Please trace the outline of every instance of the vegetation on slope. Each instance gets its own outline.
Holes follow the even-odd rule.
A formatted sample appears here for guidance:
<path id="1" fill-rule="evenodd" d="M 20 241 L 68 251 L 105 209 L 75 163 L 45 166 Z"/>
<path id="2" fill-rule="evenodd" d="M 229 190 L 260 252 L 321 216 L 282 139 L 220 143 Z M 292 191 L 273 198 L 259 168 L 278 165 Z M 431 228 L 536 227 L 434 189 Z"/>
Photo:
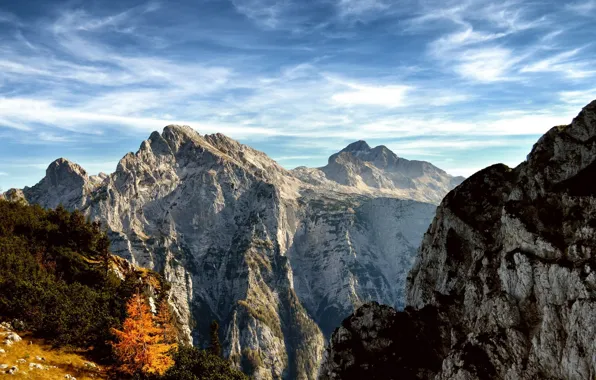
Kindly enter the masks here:
<path id="1" fill-rule="evenodd" d="M 23 340 L 8 347 L 3 347 L 6 353 L 0 354 L 0 364 L 5 364 L 9 368 L 15 365 L 20 369 L 13 377 L 17 379 L 33 379 L 56 380 L 64 380 L 67 375 L 73 376 L 78 380 L 106 380 L 110 378 L 105 368 L 89 361 L 80 350 L 65 348 L 58 349 L 46 344 L 42 340 L 35 338 L 29 334 L 21 334 Z M 31 363 L 40 365 L 44 369 L 31 368 Z"/>
<path id="2" fill-rule="evenodd" d="M 179 379 L 198 380 L 242 380 L 248 377 L 231 367 L 230 362 L 215 354 L 221 348 L 215 347 L 210 351 L 189 347 L 174 348 L 171 341 L 175 334 L 164 316 L 168 308 L 163 296 L 167 291 L 167 286 L 158 274 L 145 270 L 129 269 L 121 279 L 112 268 L 122 265 L 123 260 L 109 254 L 109 240 L 99 223 L 90 223 L 79 211 L 69 212 L 61 207 L 51 210 L 0 199 L 0 319 L 17 319 L 23 322 L 35 342 L 45 342 L 52 346 L 52 350 L 38 343 L 24 347 L 23 341 L 6 349 L 0 362 L 4 362 L 14 356 L 50 358 L 56 363 L 55 373 L 43 373 L 48 376 L 65 376 L 59 369 L 69 370 L 85 379 L 85 373 L 79 371 L 81 357 L 67 352 L 81 351 L 101 361 L 107 370 L 117 373 L 118 378 L 130 377 L 157 380 Z M 146 302 L 148 288 L 159 301 L 159 313 L 145 316 L 144 325 L 151 326 L 136 337 L 147 338 L 159 345 L 159 371 L 133 370 L 126 374 L 120 370 L 124 361 L 118 349 L 123 337 L 113 333 L 125 331 L 135 317 L 126 306 L 128 301 L 136 297 Z M 157 331 L 165 339 L 155 339 Z M 90 377 L 100 378 L 100 372 Z M 173 348 L 166 353 L 165 347 Z"/>
<path id="3" fill-rule="evenodd" d="M 94 347 L 105 352 L 111 337 L 110 328 L 120 324 L 124 316 L 124 305 L 134 289 L 134 278 L 122 281 L 109 268 L 109 240 L 98 223 L 89 223 L 80 212 L 69 213 L 65 209 L 45 210 L 38 206 L 31 206 L 0 200 L 0 290 L 0 316 L 22 320 L 30 331 L 58 346 Z"/>

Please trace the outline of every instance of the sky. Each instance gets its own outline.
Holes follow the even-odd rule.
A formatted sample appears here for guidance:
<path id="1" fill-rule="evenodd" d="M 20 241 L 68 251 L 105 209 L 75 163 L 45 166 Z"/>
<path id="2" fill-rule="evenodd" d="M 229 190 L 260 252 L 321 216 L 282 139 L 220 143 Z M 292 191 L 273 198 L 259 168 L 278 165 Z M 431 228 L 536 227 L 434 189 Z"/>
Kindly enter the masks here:
<path id="1" fill-rule="evenodd" d="M 467 176 L 498 161 L 513 166 L 522 162 L 539 136 L 555 125 L 568 124 L 584 105 L 596 98 L 596 22 L 596 0 L 561 1 L 557 0 L 192 0 L 109 1 L 83 0 L 58 1 L 40 0 L 16 1 L 0 0 L 0 189 L 33 185 L 42 178 L 49 163 L 60 156 L 81 164 L 91 174 L 114 171 L 118 162 L 128 151 L 136 151 L 151 132 L 172 124 L 188 124 L 201 134 L 220 132 L 262 151 L 286 167 L 326 165 L 328 156 L 356 140 L 366 140 L 371 146 L 386 145 L 400 157 L 429 161 L 452 174 Z"/>

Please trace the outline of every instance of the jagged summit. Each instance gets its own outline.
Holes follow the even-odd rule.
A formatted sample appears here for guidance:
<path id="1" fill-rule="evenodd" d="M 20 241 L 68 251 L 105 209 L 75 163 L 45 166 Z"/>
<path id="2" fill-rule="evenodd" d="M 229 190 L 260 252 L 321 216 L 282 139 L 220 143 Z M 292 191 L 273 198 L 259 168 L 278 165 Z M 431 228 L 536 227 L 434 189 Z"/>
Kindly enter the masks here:
<path id="1" fill-rule="evenodd" d="M 463 177 L 453 177 L 430 163 L 422 161 L 412 161 L 399 157 L 383 144 L 372 148 L 365 141 L 361 140 L 350 144 L 339 152 L 330 156 L 327 165 L 318 169 L 310 169 L 303 167 L 299 167 L 293 170 L 294 174 L 304 181 L 313 184 L 331 187 L 344 186 L 346 191 L 365 193 L 381 193 L 387 196 L 414 199 L 438 204 L 446 193 L 462 182 Z"/>
<path id="2" fill-rule="evenodd" d="M 172 124 L 165 127 L 164 128 L 162 134 L 163 137 L 170 135 L 178 135 L 189 136 L 193 137 L 197 135 L 199 135 L 199 133 L 191 127 L 187 125 L 178 125 Z"/>
<path id="3" fill-rule="evenodd" d="M 46 176 L 39 183 L 32 187 L 26 187 L 21 191 L 25 199 L 34 203 L 39 203 L 43 204 L 47 207 L 55 208 L 60 204 L 81 204 L 84 195 L 93 189 L 95 185 L 81 166 L 64 158 L 59 158 L 51 163 L 46 170 Z"/>
<path id="4" fill-rule="evenodd" d="M 453 177 L 429 163 L 420 161 L 410 161 L 399 157 L 384 145 L 380 145 L 373 148 L 364 140 L 356 141 L 330 157 L 328 165 L 318 169 L 300 167 L 289 172 L 264 153 L 256 150 L 220 133 L 201 135 L 188 125 L 167 125 L 161 132 L 155 131 L 143 142 L 136 153 L 130 152 L 120 160 L 114 173 L 90 176 L 79 165 L 62 158 L 53 162 L 49 167 L 43 182 L 53 184 L 69 184 L 69 190 L 74 190 L 78 193 L 82 187 L 89 191 L 102 184 L 113 175 L 123 179 L 138 165 L 154 168 L 186 168 L 206 165 L 216 167 L 227 164 L 243 168 L 260 177 L 284 183 L 283 192 L 295 196 L 304 183 L 334 191 L 343 186 L 340 191 L 359 194 L 374 194 L 416 200 L 438 204 L 444 195 L 451 189 L 461 183 L 463 177 Z M 58 201 L 72 201 L 72 199 L 61 199 Z"/>
<path id="5" fill-rule="evenodd" d="M 46 170 L 46 176 L 50 177 L 54 184 L 56 184 L 60 181 L 62 176 L 69 176 L 86 177 L 87 173 L 81 166 L 67 159 L 63 158 L 58 158 L 50 164 Z"/>
<path id="6" fill-rule="evenodd" d="M 371 148 L 367 142 L 363 140 L 359 140 L 350 144 L 340 151 L 343 152 L 367 152 L 371 150 Z"/>

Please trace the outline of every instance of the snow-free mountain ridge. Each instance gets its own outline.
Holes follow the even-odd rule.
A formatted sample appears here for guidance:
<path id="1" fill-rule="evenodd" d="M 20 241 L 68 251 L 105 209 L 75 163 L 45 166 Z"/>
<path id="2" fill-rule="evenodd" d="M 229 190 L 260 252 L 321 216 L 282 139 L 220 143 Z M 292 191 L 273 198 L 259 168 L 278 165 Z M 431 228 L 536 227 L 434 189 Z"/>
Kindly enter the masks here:
<path id="1" fill-rule="evenodd" d="M 301 167 L 294 169 L 294 174 L 304 181 L 323 187 L 329 187 L 336 188 L 340 185 L 351 189 L 351 191 L 379 196 L 386 196 L 411 199 L 438 204 L 447 192 L 462 182 L 465 178 L 451 176 L 444 171 L 425 161 L 409 160 L 399 157 L 385 146 L 381 145 L 372 149 L 366 142 L 361 140 L 350 144 L 339 152 L 330 156 L 327 166 L 316 169 Z"/>

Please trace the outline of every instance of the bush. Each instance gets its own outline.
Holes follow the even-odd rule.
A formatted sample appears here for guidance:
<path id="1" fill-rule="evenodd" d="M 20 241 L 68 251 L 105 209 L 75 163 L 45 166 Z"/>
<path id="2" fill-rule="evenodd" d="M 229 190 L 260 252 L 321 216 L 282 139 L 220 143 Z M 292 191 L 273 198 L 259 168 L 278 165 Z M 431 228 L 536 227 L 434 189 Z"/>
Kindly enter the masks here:
<path id="1" fill-rule="evenodd" d="M 206 350 L 201 350 L 195 347 L 185 346 L 180 346 L 174 355 L 175 364 L 163 376 L 151 378 L 154 380 L 246 380 L 250 379 L 246 375 L 232 367 L 230 361 L 212 354 Z"/>

